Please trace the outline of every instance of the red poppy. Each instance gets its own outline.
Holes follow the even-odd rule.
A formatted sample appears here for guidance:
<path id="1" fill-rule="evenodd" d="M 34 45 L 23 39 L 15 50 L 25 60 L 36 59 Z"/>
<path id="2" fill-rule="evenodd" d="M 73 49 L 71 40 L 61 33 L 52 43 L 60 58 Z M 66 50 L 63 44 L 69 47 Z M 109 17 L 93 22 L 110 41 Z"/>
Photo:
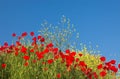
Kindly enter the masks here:
<path id="1" fill-rule="evenodd" d="M 63 60 L 64 60 L 66 56 L 62 53 L 64 52 L 61 52 L 59 53 L 62 59 Z"/>
<path id="2" fill-rule="evenodd" d="M 118 70 L 119 69 L 114 66 L 111 66 L 110 69 L 111 70 L 116 73 Z"/>
<path id="3" fill-rule="evenodd" d="M 111 63 L 110 62 L 106 62 L 105 65 L 109 67 L 111 66 Z"/>
<path id="4" fill-rule="evenodd" d="M 49 49 L 47 48 L 43 50 L 43 54 L 45 54 L 49 52 Z"/>
<path id="5" fill-rule="evenodd" d="M 7 52 L 8 53 L 12 53 L 13 51 L 8 49 Z"/>
<path id="6" fill-rule="evenodd" d="M 106 59 L 103 55 L 101 58 L 100 56 L 100 60 L 103 62 L 107 60 Z"/>
<path id="7" fill-rule="evenodd" d="M 34 53 L 34 49 L 30 49 L 31 54 L 33 51 Z"/>
<path id="8" fill-rule="evenodd" d="M 40 41 L 43 42 L 46 40 L 43 38 L 41 38 Z"/>
<path id="9" fill-rule="evenodd" d="M 27 32 L 23 32 L 21 36 L 23 37 L 27 36 Z"/>
<path id="10" fill-rule="evenodd" d="M 61 74 L 59 72 L 57 75 L 57 78 L 60 78 L 61 76 Z"/>
<path id="11" fill-rule="evenodd" d="M 74 57 L 67 55 L 66 56 L 66 66 L 70 66 L 74 61 Z"/>
<path id="12" fill-rule="evenodd" d="M 92 70 L 93 69 L 89 68 L 88 67 L 87 72 L 92 72 Z"/>
<path id="13" fill-rule="evenodd" d="M 31 58 L 28 56 L 24 56 L 22 57 L 26 60 L 29 60 Z"/>
<path id="14" fill-rule="evenodd" d="M 46 47 L 49 47 L 47 48 L 52 47 L 54 46 L 53 43 L 49 43 Z"/>
<path id="15" fill-rule="evenodd" d="M 14 33 L 11 35 L 14 37 L 17 35 Z"/>
<path id="16" fill-rule="evenodd" d="M 118 68 L 120 69 L 120 64 L 118 64 Z"/>
<path id="17" fill-rule="evenodd" d="M 19 48 L 15 47 L 15 51 L 19 51 Z"/>
<path id="18" fill-rule="evenodd" d="M 79 56 L 81 57 L 83 54 L 80 53 Z"/>
<path id="19" fill-rule="evenodd" d="M 57 48 L 53 48 L 52 52 L 55 54 L 57 54 L 59 49 Z"/>
<path id="20" fill-rule="evenodd" d="M 40 40 L 42 36 L 38 35 L 37 39 Z"/>
<path id="21" fill-rule="evenodd" d="M 13 44 L 9 46 L 9 49 L 14 50 L 12 49 L 16 46 Z"/>
<path id="22" fill-rule="evenodd" d="M 86 72 L 86 68 L 85 67 L 81 67 L 81 71 L 85 73 Z"/>
<path id="23" fill-rule="evenodd" d="M 28 66 L 29 64 L 30 63 L 26 62 L 25 61 L 24 66 Z"/>
<path id="24" fill-rule="evenodd" d="M 59 57 L 59 55 L 55 55 L 54 58 L 54 59 L 58 59 Z"/>
<path id="25" fill-rule="evenodd" d="M 70 56 L 74 57 L 76 54 L 76 52 L 72 52 L 71 51 Z"/>
<path id="26" fill-rule="evenodd" d="M 106 70 L 110 70 L 110 66 L 104 66 L 103 69 Z"/>
<path id="27" fill-rule="evenodd" d="M 23 46 L 22 45 L 21 52 L 25 54 L 27 53 L 27 48 Z"/>
<path id="28" fill-rule="evenodd" d="M 18 51 L 16 51 L 15 54 L 15 56 L 18 56 Z"/>
<path id="29" fill-rule="evenodd" d="M 2 66 L 2 68 L 6 68 L 7 65 L 4 63 L 0 66 Z"/>
<path id="30" fill-rule="evenodd" d="M 53 63 L 53 59 L 49 59 L 47 62 L 49 63 L 47 64 L 52 64 Z"/>
<path id="31" fill-rule="evenodd" d="M 103 66 L 104 65 L 100 64 L 97 66 L 97 69 L 101 69 Z"/>
<path id="32" fill-rule="evenodd" d="M 22 44 L 18 41 L 16 41 L 16 45 L 19 46 Z"/>
<path id="33" fill-rule="evenodd" d="M 92 74 L 88 74 L 88 78 L 91 79 L 92 79 Z"/>
<path id="34" fill-rule="evenodd" d="M 110 62 L 111 64 L 115 64 L 117 62 L 115 60 L 111 60 Z"/>
<path id="35" fill-rule="evenodd" d="M 21 40 L 22 37 L 20 36 L 18 36 L 18 40 Z"/>
<path id="36" fill-rule="evenodd" d="M 95 72 L 93 72 L 94 79 L 95 77 L 97 79 L 98 77 L 97 73 Z"/>
<path id="37" fill-rule="evenodd" d="M 84 61 L 80 61 L 79 64 L 79 66 L 86 66 L 85 62 Z"/>
<path id="38" fill-rule="evenodd" d="M 65 54 L 70 54 L 70 50 L 68 49 L 67 48 L 65 52 L 67 53 Z"/>
<path id="39" fill-rule="evenodd" d="M 102 77 L 106 76 L 107 72 L 106 74 L 106 70 L 105 72 L 104 70 L 100 72 L 100 76 Z"/>
<path id="40" fill-rule="evenodd" d="M 34 36 L 34 32 L 30 32 L 30 35 L 33 36 Z"/>
<path id="41" fill-rule="evenodd" d="M 35 42 L 38 40 L 36 39 L 38 38 L 34 37 L 31 39 Z"/>
<path id="42" fill-rule="evenodd" d="M 76 62 L 80 61 L 79 60 L 79 58 L 76 58 Z"/>
<path id="43" fill-rule="evenodd" d="M 36 53 L 38 60 L 42 59 L 44 57 L 43 53 L 37 52 Z"/>
<path id="44" fill-rule="evenodd" d="M 7 47 L 8 45 L 7 41 L 6 43 L 5 41 L 4 46 Z"/>

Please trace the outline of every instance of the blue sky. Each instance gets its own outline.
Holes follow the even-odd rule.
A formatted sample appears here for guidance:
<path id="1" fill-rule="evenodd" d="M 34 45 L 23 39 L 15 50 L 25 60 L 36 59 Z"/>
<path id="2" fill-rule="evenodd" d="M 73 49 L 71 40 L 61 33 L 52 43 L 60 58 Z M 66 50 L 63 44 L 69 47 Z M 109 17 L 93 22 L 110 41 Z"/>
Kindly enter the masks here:
<path id="1" fill-rule="evenodd" d="M 58 22 L 60 19 L 62 15 L 64 15 L 69 18 L 70 18 L 72 23 L 73 23 L 80 34 L 80 42 L 87 44 L 90 42 L 93 47 L 96 45 L 100 45 L 98 49 L 102 52 L 101 53 L 109 58 L 120 59 L 120 0 L 0 0 L 0 44 L 1 44 L 5 41 L 12 41 L 12 39 L 11 34 L 14 32 L 18 34 L 22 33 L 20 32 L 28 31 L 26 32 L 35 31 L 37 34 L 37 31 L 41 28 L 40 24 L 42 23 L 45 18 L 48 22 L 53 24 Z"/>

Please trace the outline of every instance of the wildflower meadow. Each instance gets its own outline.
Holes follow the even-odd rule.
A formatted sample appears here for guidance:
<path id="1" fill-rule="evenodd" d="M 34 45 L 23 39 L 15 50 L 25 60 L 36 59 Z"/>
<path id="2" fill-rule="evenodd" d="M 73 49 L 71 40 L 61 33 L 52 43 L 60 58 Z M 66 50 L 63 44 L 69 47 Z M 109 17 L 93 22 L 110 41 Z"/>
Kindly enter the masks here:
<path id="1" fill-rule="evenodd" d="M 50 25 L 45 24 L 47 23 L 41 25 L 41 26 L 45 27 L 40 30 L 39 31 L 40 34 L 38 35 L 34 34 L 36 33 L 32 31 L 28 33 L 29 32 L 24 32 L 20 34 L 22 35 L 18 35 L 15 33 L 12 34 L 13 39 L 15 39 L 11 45 L 10 45 L 6 42 L 4 42 L 4 44 L 0 46 L 0 79 L 118 79 L 120 78 L 119 76 L 120 64 L 116 64 L 116 60 L 112 59 L 109 61 L 106 60 L 107 58 L 98 54 L 90 54 L 88 50 L 84 47 L 82 50 L 76 50 L 78 49 L 71 46 L 72 43 L 68 40 L 72 38 L 72 33 L 75 31 L 71 28 L 72 26 L 70 23 L 69 19 L 63 18 L 62 19 L 60 25 L 61 23 L 61 25 L 57 27 L 52 27 L 51 23 Z M 67 29 L 60 29 L 58 28 L 62 28 L 62 26 L 66 26 Z M 51 28 L 52 28 L 52 31 L 48 29 Z M 29 41 L 28 39 L 29 37 Z"/>

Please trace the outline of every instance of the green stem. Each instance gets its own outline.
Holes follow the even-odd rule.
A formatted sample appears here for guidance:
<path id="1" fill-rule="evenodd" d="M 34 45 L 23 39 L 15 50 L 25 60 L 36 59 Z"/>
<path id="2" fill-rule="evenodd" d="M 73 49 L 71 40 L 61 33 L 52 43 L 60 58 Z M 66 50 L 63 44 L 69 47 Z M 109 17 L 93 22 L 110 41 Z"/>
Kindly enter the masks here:
<path id="1" fill-rule="evenodd" d="M 4 73 L 2 69 L 2 79 L 4 78 L 3 72 Z"/>

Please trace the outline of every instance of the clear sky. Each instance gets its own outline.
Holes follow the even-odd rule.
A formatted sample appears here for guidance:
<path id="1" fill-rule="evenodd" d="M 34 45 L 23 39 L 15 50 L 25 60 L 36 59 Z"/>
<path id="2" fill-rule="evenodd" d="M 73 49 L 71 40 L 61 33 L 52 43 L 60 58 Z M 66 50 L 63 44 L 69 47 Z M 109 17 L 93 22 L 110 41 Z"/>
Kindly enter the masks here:
<path id="1" fill-rule="evenodd" d="M 64 15 L 69 18 L 70 18 L 72 23 L 75 24 L 76 29 L 79 31 L 80 35 L 80 41 L 86 44 L 88 44 L 90 41 L 92 46 L 99 45 L 99 49 L 103 55 L 108 56 L 106 57 L 111 58 L 120 59 L 120 0 L 0 0 L 0 44 L 1 44 L 5 41 L 12 41 L 12 39 L 11 34 L 14 32 L 18 34 L 22 32 L 27 31 L 28 32 L 33 31 L 37 32 L 40 28 L 40 24 L 42 23 L 45 18 L 48 22 L 53 24 L 58 22 L 62 15 Z"/>

